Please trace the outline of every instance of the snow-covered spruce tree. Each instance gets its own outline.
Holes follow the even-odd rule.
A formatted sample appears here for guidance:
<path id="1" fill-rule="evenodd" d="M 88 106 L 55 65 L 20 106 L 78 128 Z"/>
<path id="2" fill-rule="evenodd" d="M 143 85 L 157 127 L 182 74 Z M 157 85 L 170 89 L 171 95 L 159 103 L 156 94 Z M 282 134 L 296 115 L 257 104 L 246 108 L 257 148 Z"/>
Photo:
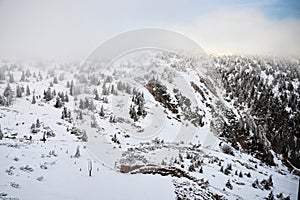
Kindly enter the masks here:
<path id="1" fill-rule="evenodd" d="M 79 148 L 81 147 L 77 146 L 76 152 L 74 156 L 75 158 L 79 158 L 80 156 L 80 149 Z"/>
<path id="2" fill-rule="evenodd" d="M 130 85 L 127 83 L 125 87 L 125 92 L 128 94 L 132 94 L 132 90 Z"/>
<path id="3" fill-rule="evenodd" d="M 12 73 L 10 73 L 9 78 L 9 83 L 14 83 L 14 77 Z"/>
<path id="4" fill-rule="evenodd" d="M 25 74 L 23 70 L 20 81 L 24 82 L 25 80 Z"/>
<path id="5" fill-rule="evenodd" d="M 0 68 L 0 80 L 5 80 L 5 70 L 2 68 Z"/>
<path id="6" fill-rule="evenodd" d="M 79 112 L 79 119 L 82 120 L 83 118 L 83 114 L 81 110 Z"/>
<path id="7" fill-rule="evenodd" d="M 220 168 L 220 172 L 224 173 L 222 172 L 224 172 L 224 167 L 222 165 Z"/>
<path id="8" fill-rule="evenodd" d="M 29 96 L 30 94 L 30 89 L 28 84 L 26 87 L 26 96 Z"/>
<path id="9" fill-rule="evenodd" d="M 228 180 L 225 186 L 229 189 L 232 190 L 233 188 L 233 187 L 229 179 Z"/>
<path id="10" fill-rule="evenodd" d="M 32 123 L 31 128 L 31 133 L 35 133 L 34 134 L 38 132 L 39 130 L 36 126 L 36 124 L 34 123 Z"/>
<path id="11" fill-rule="evenodd" d="M 74 87 L 74 83 L 72 79 L 70 87 L 70 92 L 69 93 L 72 97 L 74 94 L 75 88 Z"/>
<path id="12" fill-rule="evenodd" d="M 112 84 L 111 87 L 111 94 L 116 95 L 114 96 L 118 95 L 118 93 L 116 89 L 115 88 L 114 84 Z"/>
<path id="13" fill-rule="evenodd" d="M 137 115 L 138 114 L 140 116 L 146 116 L 146 112 L 144 106 L 144 102 L 142 101 L 140 101 L 138 107 Z"/>
<path id="14" fill-rule="evenodd" d="M 20 86 L 18 84 L 16 87 L 16 96 L 17 98 L 21 98 L 22 96 L 22 91 Z"/>
<path id="15" fill-rule="evenodd" d="M 80 99 L 79 103 L 79 107 L 80 109 L 84 109 L 84 103 L 82 99 Z"/>
<path id="16" fill-rule="evenodd" d="M 194 164 L 192 164 L 188 167 L 190 168 L 188 169 L 190 172 L 194 172 L 195 170 Z"/>
<path id="17" fill-rule="evenodd" d="M 29 69 L 26 69 L 25 75 L 28 79 L 31 75 L 31 73 Z"/>
<path id="18" fill-rule="evenodd" d="M 69 109 L 67 116 L 70 120 L 71 118 L 71 111 Z"/>
<path id="19" fill-rule="evenodd" d="M 90 103 L 88 98 L 86 97 L 85 96 L 84 105 L 84 109 L 85 109 L 89 107 L 89 103 Z"/>
<path id="20" fill-rule="evenodd" d="M 103 85 L 102 90 L 102 95 L 109 95 L 109 89 L 107 89 L 105 85 Z"/>
<path id="21" fill-rule="evenodd" d="M 92 161 L 89 161 L 88 164 L 88 168 L 89 176 L 92 176 L 92 169 L 93 169 L 92 165 Z"/>
<path id="22" fill-rule="evenodd" d="M 274 200 L 275 198 L 273 192 L 274 191 L 271 191 L 268 196 L 268 197 L 264 199 L 268 200 Z"/>
<path id="23" fill-rule="evenodd" d="M 259 183 L 265 188 L 263 189 L 270 190 L 271 188 L 271 183 L 273 186 L 273 182 L 269 182 L 269 180 L 264 179 Z"/>
<path id="24" fill-rule="evenodd" d="M 42 81 L 43 77 L 40 71 L 39 70 L 38 77 L 40 81 L 41 79 Z"/>
<path id="25" fill-rule="evenodd" d="M 58 80 L 56 76 L 53 78 L 53 83 L 56 84 L 58 84 Z"/>
<path id="26" fill-rule="evenodd" d="M 8 82 L 6 89 L 5 87 L 5 89 L 3 93 L 3 95 L 6 99 L 6 105 L 8 106 L 12 104 L 13 93 L 11 88 Z"/>
<path id="27" fill-rule="evenodd" d="M 63 103 L 60 97 L 57 97 L 56 100 L 56 102 L 54 106 L 56 108 L 61 108 L 63 105 Z"/>
<path id="28" fill-rule="evenodd" d="M 63 81 L 64 79 L 64 73 L 60 73 L 59 77 L 59 81 Z"/>
<path id="29" fill-rule="evenodd" d="M 40 128 L 41 124 L 40 125 L 40 120 L 38 118 L 36 121 L 36 127 L 39 128 Z"/>
<path id="30" fill-rule="evenodd" d="M 6 105 L 6 103 L 5 99 L 1 94 L 0 97 L 0 105 L 2 106 Z"/>
<path id="31" fill-rule="evenodd" d="M 25 89 L 23 85 L 21 85 L 21 92 L 24 93 L 25 91 Z"/>
<path id="32" fill-rule="evenodd" d="M 112 114 L 109 119 L 109 122 L 112 123 L 116 123 L 116 119 L 114 115 L 113 117 Z"/>
<path id="33" fill-rule="evenodd" d="M 131 117 L 134 121 L 138 121 L 138 115 L 137 114 L 134 106 L 132 106 L 131 111 L 128 112 L 132 113 L 130 115 L 130 119 Z"/>
<path id="34" fill-rule="evenodd" d="M 79 138 L 79 140 L 80 138 L 82 142 L 87 142 L 88 141 L 88 137 L 86 131 L 84 130 Z"/>
<path id="35" fill-rule="evenodd" d="M 69 97 L 67 91 L 65 93 L 64 100 L 65 102 L 69 102 Z"/>
<path id="36" fill-rule="evenodd" d="M 94 92 L 95 98 L 93 99 L 97 100 L 101 100 L 100 99 L 97 89 L 95 89 Z"/>
<path id="37" fill-rule="evenodd" d="M 272 175 L 270 175 L 268 181 L 270 186 L 273 186 L 273 182 Z"/>
<path id="38" fill-rule="evenodd" d="M 243 178 L 242 170 L 241 172 L 240 170 L 239 177 L 242 178 Z"/>
<path id="39" fill-rule="evenodd" d="M 53 68 L 49 69 L 48 70 L 47 75 L 51 77 L 54 77 L 55 75 L 55 69 Z"/>
<path id="40" fill-rule="evenodd" d="M 123 84 L 120 80 L 117 84 L 117 90 L 122 91 L 124 90 L 123 85 Z"/>
<path id="41" fill-rule="evenodd" d="M 257 178 L 252 184 L 252 187 L 257 188 L 259 187 L 259 183 Z"/>
<path id="42" fill-rule="evenodd" d="M 102 104 L 100 110 L 99 114 L 101 117 L 105 117 L 103 116 L 105 115 L 103 106 Z"/>
<path id="43" fill-rule="evenodd" d="M 58 92 L 57 96 L 58 94 L 58 97 L 60 97 L 62 102 L 65 102 L 65 97 L 63 93 L 62 92 Z M 52 94 L 54 97 L 55 95 L 54 90 Z"/>
<path id="44" fill-rule="evenodd" d="M 103 104 L 104 103 L 108 103 L 108 99 L 105 95 L 102 99 Z"/>
<path id="45" fill-rule="evenodd" d="M 94 75 L 88 76 L 89 81 L 90 79 L 90 84 L 93 85 L 99 85 L 100 82 L 99 81 L 97 77 L 93 74 Z"/>
<path id="46" fill-rule="evenodd" d="M 68 112 L 66 107 L 64 107 L 62 113 L 61 119 L 69 118 L 68 117 Z"/>
<path id="47" fill-rule="evenodd" d="M 0 126 L 0 140 L 2 140 L 4 136 L 1 128 L 1 124 Z"/>
<path id="48" fill-rule="evenodd" d="M 31 103 L 33 104 L 37 103 L 36 102 L 35 94 L 32 95 L 32 99 Z"/>
<path id="49" fill-rule="evenodd" d="M 245 175 L 249 178 L 251 177 L 251 176 L 250 172 L 249 172 Z"/>
<path id="50" fill-rule="evenodd" d="M 44 89 L 44 99 L 47 101 L 53 100 L 51 99 L 53 98 L 52 93 L 50 87 L 49 87 L 46 92 Z"/>
<path id="51" fill-rule="evenodd" d="M 93 111 L 95 108 L 94 101 L 95 100 L 91 99 L 89 104 L 88 109 L 89 110 Z"/>
<path id="52" fill-rule="evenodd" d="M 200 166 L 199 173 L 203 173 L 203 168 L 201 167 Z"/>
<path id="53" fill-rule="evenodd" d="M 113 137 L 112 136 L 112 141 L 117 144 L 120 144 L 120 142 L 117 137 L 115 133 Z"/>
<path id="54" fill-rule="evenodd" d="M 94 115 L 92 115 L 91 118 L 91 126 L 92 128 L 96 128 L 96 124 L 97 126 L 96 121 L 96 120 Z"/>

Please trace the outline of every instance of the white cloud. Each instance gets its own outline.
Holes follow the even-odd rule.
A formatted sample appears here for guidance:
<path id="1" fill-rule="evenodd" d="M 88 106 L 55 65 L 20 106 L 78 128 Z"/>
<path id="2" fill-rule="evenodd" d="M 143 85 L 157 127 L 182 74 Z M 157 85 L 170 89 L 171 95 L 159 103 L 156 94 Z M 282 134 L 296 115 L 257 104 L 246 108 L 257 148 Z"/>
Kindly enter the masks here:
<path id="1" fill-rule="evenodd" d="M 277 55 L 286 56 L 288 55 L 300 57 L 300 20 L 290 18 L 280 19 L 264 15 L 257 10 L 238 10 L 228 9 L 226 10 L 218 11 L 202 17 L 187 25 L 181 25 L 175 26 L 180 30 L 193 38 L 201 44 L 204 49 L 218 53 L 231 53 Z"/>
<path id="2" fill-rule="evenodd" d="M 224 53 L 271 54 L 282 55 L 293 55 L 300 56 L 300 47 L 299 43 L 300 27 L 300 19 L 278 19 L 263 15 L 257 5 L 240 4 L 236 6 L 231 2 L 226 4 L 219 0 L 213 0 L 211 4 L 206 1 L 187 0 L 183 1 L 136 0 L 122 1 L 98 1 L 92 0 L 82 1 L 68 0 L 64 1 L 58 0 L 45 1 L 35 0 L 22 1 L 10 0 L 2 0 L 0 4 L 0 58 L 7 57 L 24 57 L 65 58 L 84 58 L 100 43 L 121 32 L 139 28 L 156 26 L 162 28 L 171 28 L 186 34 L 198 42 L 206 50 Z M 214 5 L 220 10 L 215 11 Z M 246 9 L 252 5 L 252 10 Z"/>

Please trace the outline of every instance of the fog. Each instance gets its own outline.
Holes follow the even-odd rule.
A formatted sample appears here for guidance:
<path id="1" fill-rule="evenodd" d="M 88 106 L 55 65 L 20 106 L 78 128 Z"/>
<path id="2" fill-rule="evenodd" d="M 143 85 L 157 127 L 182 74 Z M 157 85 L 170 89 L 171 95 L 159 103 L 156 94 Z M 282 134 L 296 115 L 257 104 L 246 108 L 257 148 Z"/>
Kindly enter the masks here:
<path id="1" fill-rule="evenodd" d="M 224 54 L 231 53 L 282 55 L 290 55 L 300 57 L 300 47 L 299 43 L 300 27 L 299 17 L 286 15 L 280 17 L 271 15 L 256 4 L 236 5 L 236 1 L 232 0 L 225 4 L 221 1 L 215 0 L 210 3 L 206 1 L 196 1 L 192 0 L 176 1 L 167 0 L 162 2 L 157 0 L 103 1 L 62 1 L 56 0 L 50 1 L 30 0 L 26 1 L 8 0 L 0 0 L 0 58 L 18 58 L 31 59 L 38 58 L 67 60 L 74 59 L 83 59 L 100 44 L 110 38 L 122 32 L 145 27 L 154 27 L 170 29 L 185 34 L 198 42 L 201 47 L 207 51 Z"/>

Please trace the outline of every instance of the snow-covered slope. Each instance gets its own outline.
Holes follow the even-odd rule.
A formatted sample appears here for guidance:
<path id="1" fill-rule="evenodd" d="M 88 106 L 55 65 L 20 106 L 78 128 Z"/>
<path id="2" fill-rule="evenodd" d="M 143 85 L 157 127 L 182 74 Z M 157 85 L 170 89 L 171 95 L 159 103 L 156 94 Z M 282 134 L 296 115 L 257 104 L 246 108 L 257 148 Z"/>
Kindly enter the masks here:
<path id="1" fill-rule="evenodd" d="M 0 94 L 13 94 L 3 96 L 0 111 L 1 130 L 4 136 L 0 142 L 0 198 L 37 199 L 201 199 L 260 199 L 273 195 L 280 200 L 286 197 L 297 200 L 298 177 L 290 173 L 273 151 L 276 166 L 269 166 L 246 152 L 243 148 L 235 149 L 230 146 L 231 142 L 219 136 L 225 123 L 230 124 L 231 116 L 238 117 L 240 110 L 225 98 L 224 91 L 214 78 L 210 70 L 198 65 L 196 58 L 189 58 L 172 53 L 145 51 L 125 55 L 107 66 L 91 64 L 81 66 L 49 64 L 47 68 L 26 64 L 19 68 L 12 64 L 2 64 L 0 79 L 4 79 L 0 85 Z M 21 97 L 17 97 L 17 85 L 25 87 Z M 26 94 L 26 85 L 30 87 L 30 94 Z M 22 70 L 26 70 L 22 76 Z"/>

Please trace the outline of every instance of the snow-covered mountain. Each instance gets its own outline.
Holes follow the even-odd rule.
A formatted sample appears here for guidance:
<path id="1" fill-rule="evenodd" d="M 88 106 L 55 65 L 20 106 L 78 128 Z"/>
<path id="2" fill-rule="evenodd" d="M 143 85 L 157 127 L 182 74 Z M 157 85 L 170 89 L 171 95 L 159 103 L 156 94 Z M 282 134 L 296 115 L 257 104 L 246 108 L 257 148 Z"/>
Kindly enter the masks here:
<path id="1" fill-rule="evenodd" d="M 11 199 L 138 199 L 297 199 L 298 195 L 299 157 L 300 153 L 299 134 L 300 84 L 299 60 L 271 58 L 231 56 L 210 56 L 206 58 L 208 65 L 203 65 L 203 58 L 191 57 L 169 52 L 148 50 L 140 52 L 131 52 L 106 65 L 99 63 L 87 62 L 81 65 L 72 63 L 25 63 L 3 62 L 0 66 L 0 95 L 0 150 L 1 154 L 0 171 L 0 198 Z"/>

